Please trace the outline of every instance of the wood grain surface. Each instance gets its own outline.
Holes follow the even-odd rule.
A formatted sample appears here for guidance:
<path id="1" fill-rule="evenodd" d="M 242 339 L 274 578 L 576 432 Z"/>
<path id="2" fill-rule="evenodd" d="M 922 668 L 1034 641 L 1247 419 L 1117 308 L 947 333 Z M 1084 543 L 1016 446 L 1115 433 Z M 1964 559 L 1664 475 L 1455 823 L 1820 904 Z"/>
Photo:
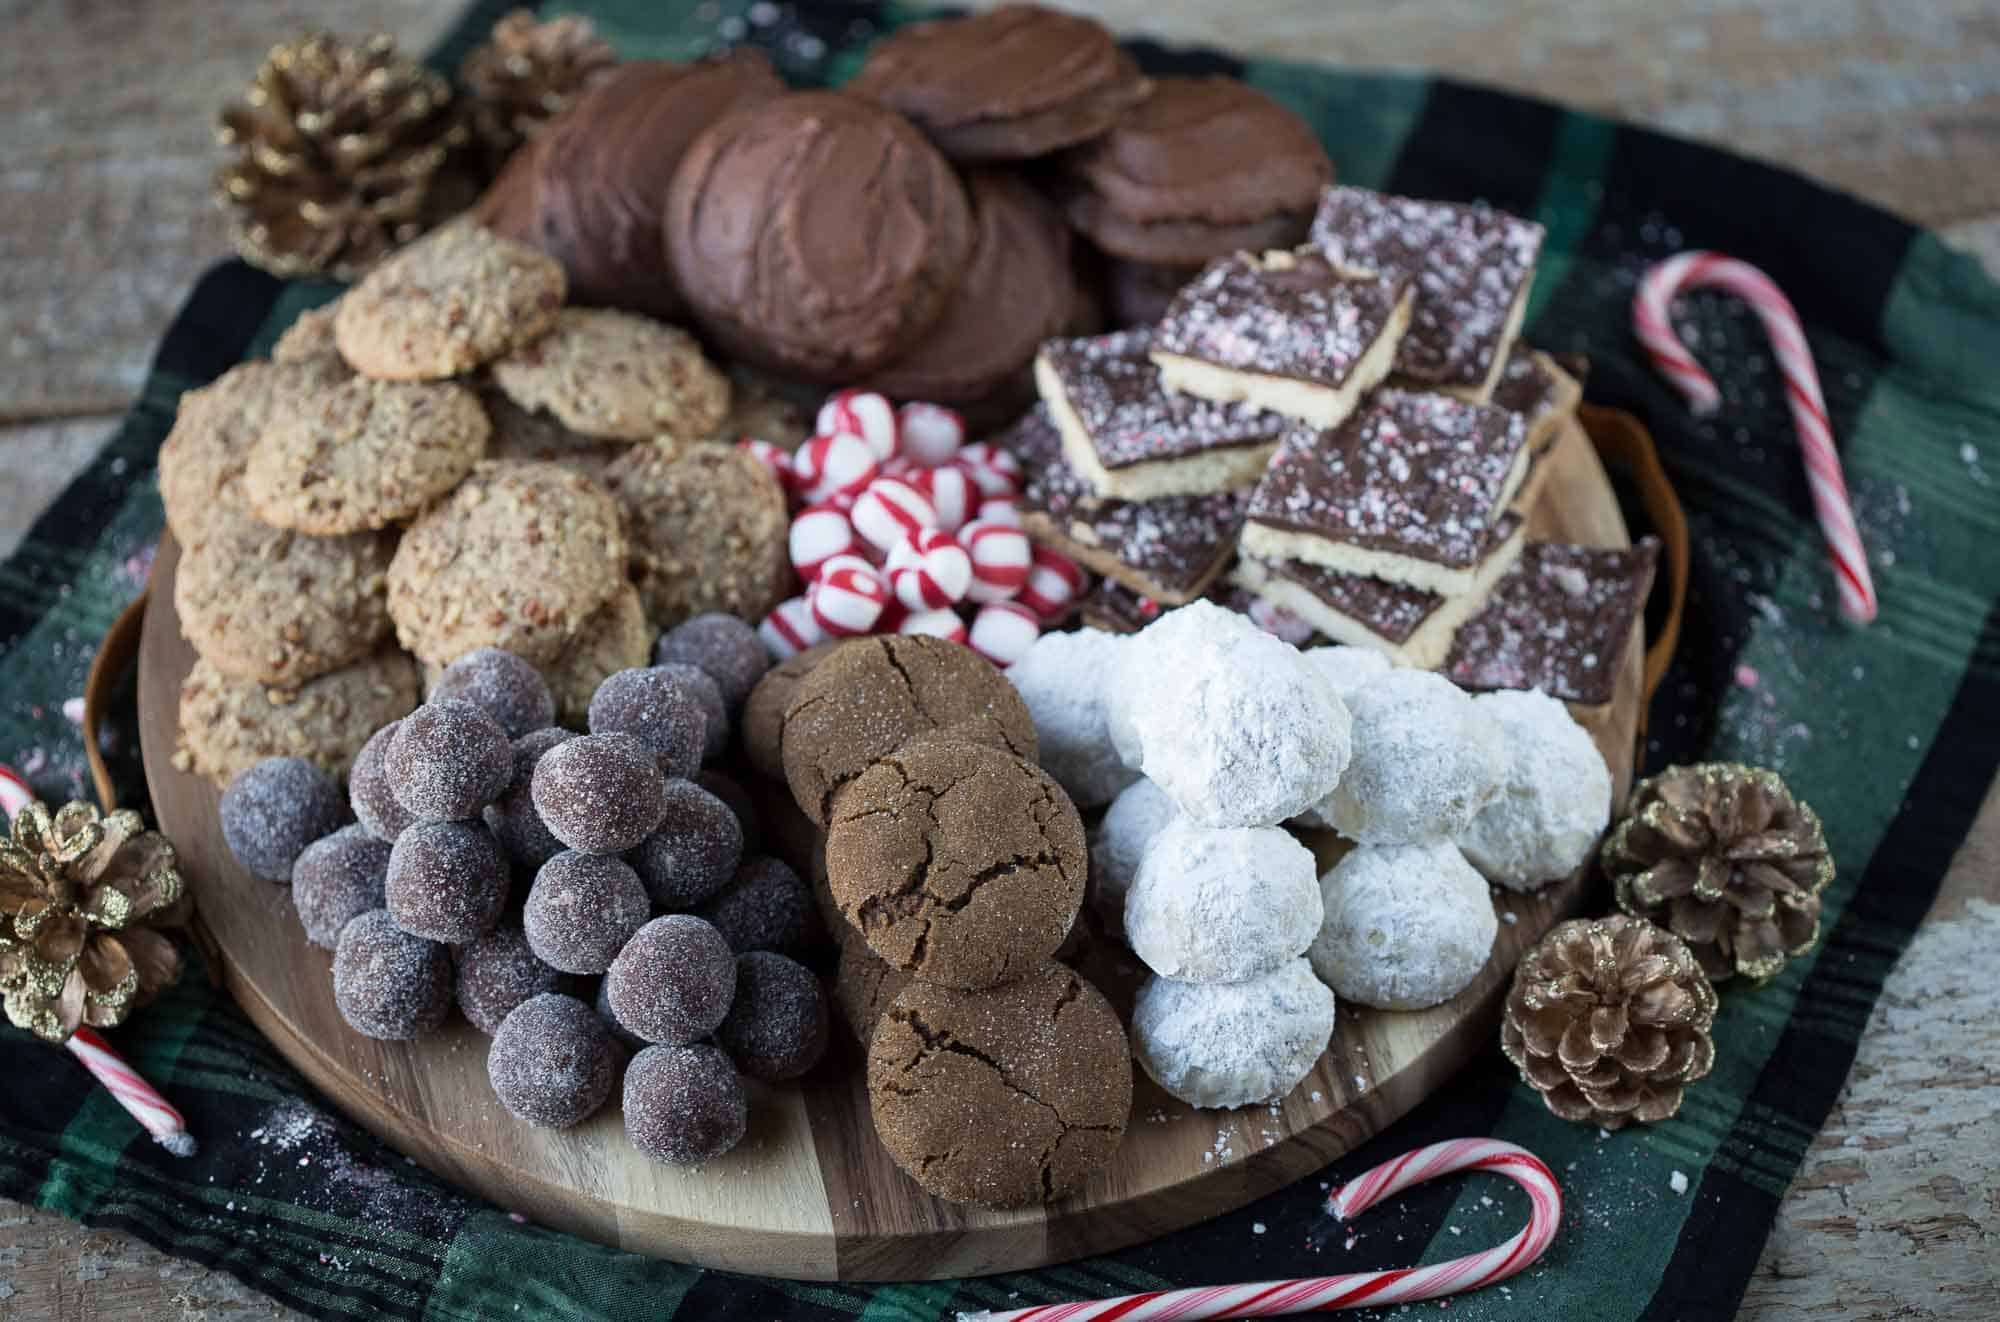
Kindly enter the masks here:
<path id="1" fill-rule="evenodd" d="M 1318 0 L 1099 0 L 1068 5 L 1166 36 L 1330 61 L 1428 67 L 1568 100 L 1782 162 L 1933 227 L 2000 267 L 2000 13 L 1986 0 L 1614 0 L 1583 7 L 1554 0 L 1402 0 L 1390 6 L 1327 5 Z M 207 126 L 222 90 L 240 85 L 268 45 L 314 24 L 346 32 L 389 30 L 414 49 L 435 38 L 456 11 L 433 0 L 186 0 L 138 7 L 64 0 L 9 0 L 0 62 L 0 212 L 0 553 L 4 553 L 115 425 L 174 306 L 198 271 L 228 251 L 220 219 L 207 207 L 207 178 L 216 163 Z M 2000 791 L 1995 791 L 1948 876 L 1944 891 L 1878 1005 L 1847 1090 L 1783 1206 L 1743 1311 L 1747 1318 L 1990 1318 L 2000 1315 L 1993 1240 L 2000 1229 L 2000 1154 L 1988 1134 L 2000 1087 L 2000 984 L 1978 972 L 2000 940 Z M 295 1317 L 226 1276 L 160 1254 L 138 1241 L 0 1200 L 0 1320 L 152 1317 L 167 1322 L 268 1322 Z"/>

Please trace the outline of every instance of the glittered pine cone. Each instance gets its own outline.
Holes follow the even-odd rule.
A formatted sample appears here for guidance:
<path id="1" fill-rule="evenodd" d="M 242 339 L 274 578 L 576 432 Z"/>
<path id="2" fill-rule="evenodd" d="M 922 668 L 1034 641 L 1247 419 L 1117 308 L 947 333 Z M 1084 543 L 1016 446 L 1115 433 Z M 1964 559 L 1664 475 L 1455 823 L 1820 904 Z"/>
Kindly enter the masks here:
<path id="1" fill-rule="evenodd" d="M 24 808 L 13 823 L 10 838 L 0 840 L 0 987 L 8 1020 L 51 1041 L 62 1042 L 81 1024 L 112 1027 L 178 977 L 182 958 L 173 941 L 149 925 L 170 917 L 184 890 L 173 847 L 160 833 L 145 830 L 138 814 L 127 809 L 102 817 L 89 803 L 73 802 L 52 813 L 39 801 Z"/>
<path id="2" fill-rule="evenodd" d="M 1808 952 L 1818 940 L 1822 893 L 1836 870 L 1817 815 L 1794 797 L 1776 772 L 1734 764 L 1709 763 L 1672 767 L 1635 787 L 1628 813 L 1607 838 L 1601 857 L 1623 911 L 1659 923 L 1687 942 L 1711 980 L 1722 981 L 1735 974 L 1761 982 L 1777 973 L 1790 957 Z"/>
<path id="3" fill-rule="evenodd" d="M 226 107 L 219 117 L 218 140 L 239 154 L 215 176 L 217 199 L 231 214 L 234 243 L 246 261 L 280 275 L 323 274 L 350 279 L 471 201 L 473 185 L 459 159 L 470 135 L 444 78 L 397 54 L 392 38 L 378 34 L 356 45 L 319 32 L 274 48 L 239 103 Z"/>
<path id="4" fill-rule="evenodd" d="M 1504 1006 L 1501 1047 L 1553 1113 L 1566 1120 L 1616 1129 L 1633 1120 L 1652 1124 L 1677 1112 L 1685 1086 L 1707 1075 L 1715 1057 L 1710 1033 L 1718 997 L 1685 943 L 1644 919 L 1618 915 L 1599 920 L 1572 920 L 1558 925 L 1521 960 Z"/>
<path id="5" fill-rule="evenodd" d="M 487 41 L 468 55 L 459 72 L 467 98 L 466 112 L 473 136 L 493 172 L 524 141 L 572 104 L 578 95 L 618 63 L 611 45 L 598 36 L 588 18 L 569 14 L 541 23 L 529 9 L 518 9 L 496 22 Z"/>

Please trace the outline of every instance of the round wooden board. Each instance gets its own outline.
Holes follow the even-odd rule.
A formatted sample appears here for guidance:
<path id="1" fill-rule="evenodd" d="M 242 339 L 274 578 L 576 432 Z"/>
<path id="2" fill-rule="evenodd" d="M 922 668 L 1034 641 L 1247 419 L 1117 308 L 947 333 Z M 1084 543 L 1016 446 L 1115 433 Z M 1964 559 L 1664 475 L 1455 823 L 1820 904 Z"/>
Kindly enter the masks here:
<path id="1" fill-rule="evenodd" d="M 146 771 L 161 828 L 176 841 L 233 994 L 282 1053 L 349 1116 L 437 1173 L 537 1221 L 642 1253 L 760 1274 L 819 1279 L 924 1279 L 1022 1269 L 1122 1247 L 1220 1214 L 1322 1167 L 1405 1113 L 1490 1042 L 1504 985 L 1523 950 L 1582 901 L 1581 877 L 1531 896 L 1502 895 L 1503 923 L 1488 967 L 1457 999 L 1427 1011 L 1397 1013 L 1340 1005 L 1333 1042 L 1314 1070 L 1280 1105 L 1200 1113 L 1166 1096 L 1138 1070 L 1131 1129 L 1115 1161 L 1078 1196 L 1051 1207 L 1001 1213 L 945 1204 L 926 1195 L 889 1159 L 874 1137 L 856 1053 L 839 1050 L 802 1085 L 752 1090 L 750 1136 L 739 1149 L 695 1172 L 654 1165 L 628 1145 L 615 1106 L 570 1132 L 541 1131 L 511 1119 L 494 1100 L 485 1075 L 485 1038 L 461 1019 L 418 1043 L 378 1043 L 348 1030 L 332 1004 L 328 954 L 306 943 L 284 888 L 252 879 L 229 855 L 217 825 L 217 791 L 206 779 L 176 770 L 177 694 L 195 654 L 181 637 L 171 603 L 177 551 L 168 537 L 157 562 L 140 654 L 139 706 Z M 1571 423 L 1550 453 L 1529 525 L 1531 538 L 1622 547 L 1629 537 L 1590 441 Z M 1622 798 L 1629 783 L 1641 697 L 1641 638 L 1628 649 L 1614 704 L 1588 720 Z M 1122 951 L 1086 966 L 1123 1008 L 1137 962 Z"/>

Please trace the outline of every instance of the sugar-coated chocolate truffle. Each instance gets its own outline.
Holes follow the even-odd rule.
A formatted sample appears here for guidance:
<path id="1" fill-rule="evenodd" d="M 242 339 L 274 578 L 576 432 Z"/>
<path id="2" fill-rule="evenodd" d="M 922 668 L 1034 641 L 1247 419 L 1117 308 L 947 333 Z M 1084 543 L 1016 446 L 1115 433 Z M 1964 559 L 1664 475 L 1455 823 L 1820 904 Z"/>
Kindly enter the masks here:
<path id="1" fill-rule="evenodd" d="M 642 926 L 612 962 L 606 978 L 607 1000 L 618 1020 L 638 1036 L 655 1043 L 682 1044 L 693 1042 L 714 1032 L 728 1012 L 735 990 L 735 959 L 725 939 L 710 923 L 691 915 L 677 914 L 654 919 Z"/>
<path id="2" fill-rule="evenodd" d="M 592 853 L 621 853 L 637 845 L 658 826 L 663 815 L 665 779 L 652 752 L 630 734 L 616 733 L 581 736 L 557 744 L 542 755 L 532 771 L 531 794 L 533 805 L 551 834 L 570 848 Z"/>
<path id="3" fill-rule="evenodd" d="M 528 942 L 538 958 L 570 974 L 599 974 L 609 968 L 614 957 L 645 922 L 650 909 L 645 889 L 632 867 L 617 858 L 565 850 L 540 868 L 525 903 L 523 918 Z"/>
<path id="4" fill-rule="evenodd" d="M 454 950 L 456 1001 L 465 1018 L 485 1034 L 492 1035 L 514 1007 L 541 993 L 570 991 L 576 981 L 535 956 L 520 925 L 508 922 Z"/>
<path id="5" fill-rule="evenodd" d="M 688 910 L 708 899 L 730 882 L 741 860 L 745 834 L 737 817 L 723 801 L 690 780 L 670 780 L 665 787 L 665 814 L 658 828 L 627 855 L 627 860 L 637 873 L 654 905 L 669 910 Z"/>
<path id="6" fill-rule="evenodd" d="M 730 1011 L 716 1032 L 716 1040 L 746 1076 L 773 1082 L 796 1078 L 816 1064 L 826 1049 L 829 1021 L 827 999 L 817 976 L 803 965 L 774 951 L 752 951 L 736 957 L 736 987 Z"/>
<path id="7" fill-rule="evenodd" d="M 403 724 L 399 718 L 377 730 L 360 749 L 349 771 L 348 790 L 351 807 L 359 823 L 380 841 L 391 842 L 416 819 L 396 798 L 389 784 L 384 763 L 387 750 Z"/>
<path id="8" fill-rule="evenodd" d="M 420 822 L 403 831 L 392 848 L 385 883 L 386 907 L 399 927 L 412 934 L 448 944 L 468 941 L 493 928 L 504 906 L 511 881 L 505 856 L 483 825 L 460 822 Z"/>
<path id="9" fill-rule="evenodd" d="M 295 860 L 310 843 L 335 831 L 347 818 L 346 804 L 337 784 L 325 772 L 303 757 L 266 758 L 238 774 L 221 794 L 219 812 L 224 839 L 234 856 L 255 877 L 281 883 L 290 881 Z"/>
<path id="10" fill-rule="evenodd" d="M 429 821 L 461 821 L 474 818 L 505 789 L 512 773 L 512 749 L 506 730 L 491 716 L 466 701 L 442 700 L 425 704 L 403 719 L 384 756 L 384 770 L 397 801 L 415 817 Z"/>
<path id="11" fill-rule="evenodd" d="M 446 667 L 430 691 L 429 701 L 455 700 L 466 702 L 482 710 L 500 724 L 511 739 L 550 726 L 555 718 L 555 703 L 549 687 L 537 669 L 524 658 L 501 649 L 488 647 L 469 652 Z"/>
<path id="12" fill-rule="evenodd" d="M 769 950 L 796 956 L 810 948 L 819 930 L 818 914 L 809 889 L 792 868 L 774 857 L 755 857 L 745 861 L 727 887 L 710 899 L 697 912 L 720 932 L 734 951 Z"/>
<path id="13" fill-rule="evenodd" d="M 659 1044 L 638 1052 L 627 1067 L 624 1084 L 623 1107 L 627 1137 L 640 1152 L 656 1161 L 672 1165 L 693 1166 L 731 1150 L 741 1140 L 747 1127 L 747 1103 L 737 1071 L 723 1051 L 708 1045 L 676 1046 Z"/>
<path id="14" fill-rule="evenodd" d="M 484 818 L 490 830 L 518 867 L 529 874 L 567 847 L 547 829 L 532 799 L 532 774 L 542 755 L 556 745 L 579 736 L 558 727 L 549 727 L 523 734 L 512 745 L 513 769 L 510 782 L 499 798 L 485 810 Z"/>
<path id="15" fill-rule="evenodd" d="M 741 782 L 729 775 L 711 768 L 705 768 L 693 779 L 695 783 L 723 802 L 735 816 L 746 838 L 759 834 L 760 818 L 755 804 Z"/>
<path id="16" fill-rule="evenodd" d="M 654 651 L 654 663 L 685 662 L 699 667 L 716 682 L 730 712 L 740 707 L 772 663 L 753 626 L 741 619 L 723 612 L 708 612 L 690 618 L 661 636 Z"/>
<path id="17" fill-rule="evenodd" d="M 566 1128 L 587 1118 L 603 1105 L 613 1087 L 615 1068 L 614 1051 L 610 1035 L 591 1007 L 576 998 L 555 993 L 543 993 L 530 998 L 508 1013 L 493 1035 L 488 1054 L 488 1076 L 495 1095 L 510 1114 L 530 1124 L 546 1128 Z"/>
<path id="18" fill-rule="evenodd" d="M 594 1002 L 595 1012 L 604 1023 L 615 1041 L 628 1048 L 628 1052 L 635 1052 L 649 1045 L 645 1040 L 624 1026 L 617 1018 L 609 1003 L 607 979 L 598 979 Z"/>
<path id="19" fill-rule="evenodd" d="M 299 855 L 292 872 L 292 901 L 309 942 L 333 950 L 343 927 L 358 914 L 385 907 L 385 879 L 392 846 L 374 837 L 363 827 L 354 823 L 316 841 Z"/>
<path id="20" fill-rule="evenodd" d="M 708 712 L 702 696 L 685 674 L 652 666 L 615 672 L 601 683 L 589 705 L 588 721 L 591 734 L 624 733 L 636 738 L 654 754 L 663 777 L 689 779 L 700 767 L 706 747 Z"/>
<path id="21" fill-rule="evenodd" d="M 720 687 L 715 680 L 699 667 L 687 662 L 670 661 L 656 664 L 652 669 L 662 672 L 687 689 L 700 703 L 705 717 L 703 755 L 704 760 L 715 758 L 727 749 L 730 735 L 729 711 Z"/>
<path id="22" fill-rule="evenodd" d="M 334 999 L 345 1021 L 360 1034 L 383 1040 L 412 1040 L 440 1026 L 451 1007 L 451 960 L 446 946 L 403 931 L 386 910 L 377 909 L 354 917 L 341 931 L 332 961 Z"/>

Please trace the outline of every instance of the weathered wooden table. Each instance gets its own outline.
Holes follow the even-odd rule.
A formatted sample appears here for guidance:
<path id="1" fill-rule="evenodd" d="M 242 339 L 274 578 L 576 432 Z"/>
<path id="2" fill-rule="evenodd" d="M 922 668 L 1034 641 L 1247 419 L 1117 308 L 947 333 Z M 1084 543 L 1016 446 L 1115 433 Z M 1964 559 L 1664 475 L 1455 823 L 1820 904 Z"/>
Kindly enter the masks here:
<path id="1" fill-rule="evenodd" d="M 1425 66 L 1530 92 L 1559 88 L 1570 101 L 1798 167 L 1938 229 L 2000 268 L 2000 13 L 1991 0 L 1548 0 L 1401 0 L 1390 6 L 1330 6 L 1321 1 L 1071 0 L 1116 26 L 1178 39 L 1350 64 Z M 267 0 L 254 6 L 211 0 L 130 6 L 64 0 L 5 0 L 7 42 L 0 46 L 0 518 L 1 553 L 106 437 L 141 379 L 150 350 L 193 277 L 228 248 L 206 184 L 217 159 L 208 130 L 221 91 L 239 86 L 270 44 L 307 27 L 390 32 L 419 50 L 449 22 L 455 7 L 430 0 Z M 1989 1318 L 2000 1316 L 2000 1161 L 1990 1128 L 2000 1104 L 2000 985 L 1989 971 L 2000 940 L 2000 790 L 1994 791 L 1917 941 L 1888 983 L 1843 1096 L 1788 1197 L 1744 1307 L 1748 1317 Z M 167 1322 L 257 1322 L 294 1317 L 224 1276 L 161 1255 L 141 1243 L 0 1200 L 0 1322 L 142 1317 Z"/>

